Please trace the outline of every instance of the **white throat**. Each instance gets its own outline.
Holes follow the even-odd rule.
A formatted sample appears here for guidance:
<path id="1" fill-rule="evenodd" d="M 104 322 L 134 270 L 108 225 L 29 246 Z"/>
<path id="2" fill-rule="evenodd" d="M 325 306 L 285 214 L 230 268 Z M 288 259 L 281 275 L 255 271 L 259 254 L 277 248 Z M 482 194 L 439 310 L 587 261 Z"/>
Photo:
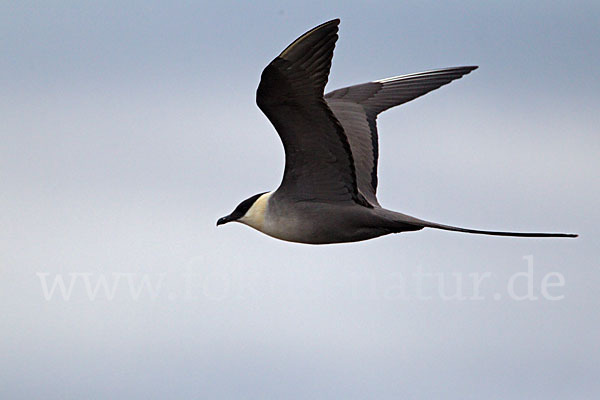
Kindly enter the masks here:
<path id="1" fill-rule="evenodd" d="M 267 211 L 268 200 L 272 193 L 273 192 L 267 192 L 259 197 L 254 203 L 248 210 L 244 216 L 238 219 L 238 221 L 247 225 L 262 232 L 264 227 L 265 215 Z"/>

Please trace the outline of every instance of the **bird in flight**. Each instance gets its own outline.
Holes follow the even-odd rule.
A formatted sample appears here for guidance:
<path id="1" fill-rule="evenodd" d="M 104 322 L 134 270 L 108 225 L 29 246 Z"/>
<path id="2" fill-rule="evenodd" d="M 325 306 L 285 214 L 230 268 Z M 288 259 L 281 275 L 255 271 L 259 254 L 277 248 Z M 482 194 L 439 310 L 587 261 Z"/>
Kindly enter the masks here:
<path id="1" fill-rule="evenodd" d="M 340 20 L 335 19 L 318 26 L 299 37 L 264 69 L 256 96 L 257 104 L 274 126 L 280 137 L 285 151 L 285 165 L 282 182 L 276 190 L 257 194 L 241 202 L 232 213 L 218 220 L 217 225 L 233 222 L 240 222 L 270 236 L 287 241 L 312 244 L 326 244 L 361 241 L 389 234 L 431 228 L 477 234 L 526 237 L 576 237 L 576 234 L 553 233 L 505 232 L 470 229 L 435 223 L 386 209 L 380 206 L 376 196 L 377 183 L 378 137 L 376 121 L 378 114 L 390 108 L 407 102 L 460 78 L 478 67 L 474 66 L 455 67 L 394 77 L 343 88 L 324 94 L 324 88 L 327 83 Z"/>

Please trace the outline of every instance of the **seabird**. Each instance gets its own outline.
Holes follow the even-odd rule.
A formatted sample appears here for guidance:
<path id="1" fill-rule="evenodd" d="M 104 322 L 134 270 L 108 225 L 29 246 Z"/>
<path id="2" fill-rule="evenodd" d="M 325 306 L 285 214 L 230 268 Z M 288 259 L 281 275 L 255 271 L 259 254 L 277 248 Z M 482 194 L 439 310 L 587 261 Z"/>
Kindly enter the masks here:
<path id="1" fill-rule="evenodd" d="M 577 234 L 509 232 L 470 229 L 430 222 L 380 207 L 376 194 L 377 185 L 378 137 L 376 122 L 378 114 L 390 108 L 407 102 L 460 78 L 474 70 L 477 66 L 466 66 L 441 69 L 389 78 L 343 88 L 324 94 L 324 88 L 327 83 L 340 20 L 335 19 L 322 24 L 302 35 L 291 44 L 264 69 L 256 96 L 257 104 L 277 130 L 285 149 L 285 165 L 282 182 L 277 190 L 257 194 L 241 202 L 232 213 L 218 220 L 217 225 L 233 222 L 240 222 L 270 236 L 287 241 L 314 244 L 326 244 L 361 241 L 389 234 L 431 228 L 486 235 L 529 237 L 576 237 Z"/>

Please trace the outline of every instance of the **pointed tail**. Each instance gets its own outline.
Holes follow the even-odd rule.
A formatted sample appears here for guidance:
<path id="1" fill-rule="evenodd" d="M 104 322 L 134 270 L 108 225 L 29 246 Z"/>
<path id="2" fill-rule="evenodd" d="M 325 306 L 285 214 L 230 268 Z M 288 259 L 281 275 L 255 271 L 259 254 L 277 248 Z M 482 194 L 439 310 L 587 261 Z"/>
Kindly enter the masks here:
<path id="1" fill-rule="evenodd" d="M 478 234 L 500 236 L 523 237 L 543 237 L 547 238 L 552 237 L 559 237 L 574 238 L 578 237 L 578 234 L 562 233 L 555 233 L 533 232 L 517 232 L 495 231 L 480 230 L 464 228 L 457 227 L 434 223 L 426 222 L 425 227 L 440 229 L 444 230 L 461 232 L 474 234 Z"/>
<path id="2" fill-rule="evenodd" d="M 540 238 L 559 237 L 574 238 L 578 237 L 578 234 L 564 233 L 527 232 L 516 232 L 496 231 L 480 230 L 464 228 L 447 225 L 426 221 L 403 214 L 393 212 L 395 221 L 407 225 L 405 224 L 421 227 L 438 229 L 452 231 L 475 234 L 517 237 L 536 237 Z"/>

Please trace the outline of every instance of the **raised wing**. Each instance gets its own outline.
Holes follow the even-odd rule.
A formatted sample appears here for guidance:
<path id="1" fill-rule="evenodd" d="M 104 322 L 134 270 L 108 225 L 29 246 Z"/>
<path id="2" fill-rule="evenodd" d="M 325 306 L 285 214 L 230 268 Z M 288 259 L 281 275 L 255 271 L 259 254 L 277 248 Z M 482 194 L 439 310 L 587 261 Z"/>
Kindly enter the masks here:
<path id="1" fill-rule="evenodd" d="M 343 127 L 349 141 L 356 168 L 357 183 L 359 192 L 372 204 L 377 204 L 376 193 L 377 185 L 378 139 L 376 120 L 378 114 L 390 108 L 407 102 L 425 94 L 457 79 L 477 68 L 476 66 L 464 66 L 404 75 L 352 86 L 336 90 L 325 95 L 326 102 Z"/>
<path id="2" fill-rule="evenodd" d="M 282 182 L 277 192 L 293 199 L 337 202 L 350 201 L 370 206 L 358 192 L 355 168 L 350 145 L 342 127 L 323 98 L 323 91 L 327 81 L 338 30 L 339 19 L 334 19 L 319 26 L 301 36 L 288 47 L 264 69 L 257 92 L 257 104 L 273 124 L 282 140 L 286 156 L 285 168 Z"/>

